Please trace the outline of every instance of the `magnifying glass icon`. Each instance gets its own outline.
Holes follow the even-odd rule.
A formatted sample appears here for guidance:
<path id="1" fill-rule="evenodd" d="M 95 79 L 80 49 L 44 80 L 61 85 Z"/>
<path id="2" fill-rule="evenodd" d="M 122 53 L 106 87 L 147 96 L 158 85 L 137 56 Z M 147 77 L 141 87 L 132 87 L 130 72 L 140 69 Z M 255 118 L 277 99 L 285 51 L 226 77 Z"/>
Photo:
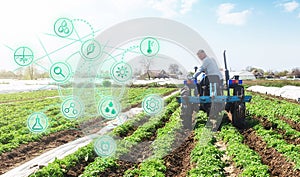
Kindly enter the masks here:
<path id="1" fill-rule="evenodd" d="M 62 72 L 62 68 L 58 66 L 57 65 L 54 69 L 54 72 L 56 75 L 60 75 L 64 77 L 65 79 L 65 76 Z"/>

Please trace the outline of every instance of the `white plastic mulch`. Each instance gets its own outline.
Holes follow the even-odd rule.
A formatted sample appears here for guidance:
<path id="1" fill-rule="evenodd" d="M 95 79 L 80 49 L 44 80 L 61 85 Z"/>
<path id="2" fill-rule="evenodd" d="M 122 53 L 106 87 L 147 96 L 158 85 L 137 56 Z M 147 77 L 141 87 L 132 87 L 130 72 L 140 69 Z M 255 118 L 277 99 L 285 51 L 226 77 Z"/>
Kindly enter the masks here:
<path id="1" fill-rule="evenodd" d="M 292 99 L 300 102 L 300 87 L 296 86 L 291 86 L 277 87 L 269 87 L 256 85 L 248 88 L 247 90 L 261 93 L 266 94 L 278 96 L 285 98 Z"/>

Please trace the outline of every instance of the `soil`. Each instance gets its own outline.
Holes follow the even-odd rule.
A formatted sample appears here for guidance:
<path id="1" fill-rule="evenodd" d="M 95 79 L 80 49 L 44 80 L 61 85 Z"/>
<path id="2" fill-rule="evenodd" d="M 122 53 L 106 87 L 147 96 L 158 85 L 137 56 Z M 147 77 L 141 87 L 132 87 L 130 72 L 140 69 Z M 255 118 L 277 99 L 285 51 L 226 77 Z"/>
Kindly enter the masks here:
<path id="1" fill-rule="evenodd" d="M 117 162 L 117 166 L 109 168 L 105 168 L 107 169 L 102 173 L 99 175 L 97 176 L 102 177 L 123 177 L 124 174 L 126 170 L 129 170 L 127 169 L 131 168 L 136 164 L 132 162 L 118 160 Z"/>
<path id="2" fill-rule="evenodd" d="M 26 162 L 44 153 L 61 145 L 65 144 L 74 140 L 82 136 L 82 132 L 81 132 L 77 130 L 65 130 L 57 132 L 56 132 L 49 135 L 42 137 L 39 141 L 31 142 L 27 143 L 29 144 L 23 144 L 21 145 L 17 148 L 9 152 L 2 153 L 0 157 L 0 175 Z"/>
<path id="3" fill-rule="evenodd" d="M 280 117 L 279 118 L 287 123 L 294 129 L 298 131 L 300 131 L 300 124 L 292 120 L 282 116 Z"/>
<path id="4" fill-rule="evenodd" d="M 230 156 L 227 155 L 227 151 L 226 154 L 225 152 L 221 159 L 225 164 L 224 171 L 225 176 L 228 177 L 238 177 L 242 170 L 236 167 L 234 163 L 230 157 Z M 226 151 L 226 144 L 222 141 L 217 141 L 216 143 L 215 141 L 215 146 L 221 151 Z"/>
<path id="5" fill-rule="evenodd" d="M 300 144 L 300 138 L 287 135 L 286 136 L 286 131 L 282 129 L 277 128 L 277 125 L 273 124 L 269 121 L 268 122 L 267 118 L 261 117 L 253 117 L 254 119 L 259 121 L 262 126 L 266 129 L 269 130 L 271 129 L 275 131 L 279 134 L 282 135 L 286 142 L 288 142 L 290 144 L 296 145 Z"/>
<path id="6" fill-rule="evenodd" d="M 153 155 L 153 150 L 151 147 L 151 145 L 156 137 L 156 135 L 154 135 L 148 140 L 137 144 L 137 145 L 130 149 L 130 152 L 119 157 L 120 160 L 127 161 L 134 163 L 140 163 L 144 160 Z"/>
<path id="7" fill-rule="evenodd" d="M 152 136 L 150 138 L 146 138 L 141 141 L 143 142 L 138 143 L 138 145 L 133 147 L 130 151 L 130 152 L 119 157 L 119 160 L 116 162 L 121 165 L 116 167 L 112 167 L 106 168 L 104 172 L 99 175 L 100 176 L 123 176 L 124 172 L 129 169 L 143 161 L 145 159 L 152 155 L 151 143 L 155 140 L 157 135 L 155 131 Z M 90 159 L 92 160 L 88 162 L 78 163 L 68 171 L 66 177 L 76 177 L 83 173 L 84 171 L 85 166 L 94 161 L 94 159 Z M 156 127 L 156 130 L 165 126 L 165 124 L 170 120 L 166 119 L 165 119 L 160 126 Z M 130 136 L 129 134 L 132 134 L 132 131 L 130 131 L 126 133 L 125 137 Z M 134 132 L 137 128 L 139 127 L 134 127 Z"/>
<path id="8" fill-rule="evenodd" d="M 85 167 L 90 163 L 94 161 L 94 157 L 93 159 L 89 159 L 88 161 L 82 161 L 78 164 L 70 169 L 68 171 L 66 174 L 63 175 L 66 177 L 79 177 L 77 176 L 83 172 Z"/>
<path id="9" fill-rule="evenodd" d="M 177 144 L 183 141 L 181 140 L 185 141 L 177 148 L 173 150 L 170 154 L 165 157 L 164 158 L 167 169 L 165 173 L 166 177 L 186 177 L 188 172 L 192 167 L 192 166 L 190 162 L 190 155 L 196 144 L 196 142 L 194 139 L 194 133 L 189 133 L 188 131 L 188 136 L 184 135 L 186 134 L 178 133 L 176 137 L 177 137 Z"/>
<path id="10" fill-rule="evenodd" d="M 294 165 L 293 163 L 288 162 L 286 158 L 272 147 L 268 148 L 266 143 L 258 136 L 256 135 L 255 131 L 251 128 L 247 129 L 246 129 L 241 132 L 244 136 L 244 143 L 248 145 L 251 149 L 253 149 L 261 156 L 262 160 L 263 163 L 269 166 L 269 171 L 270 169 L 271 176 L 281 176 L 298 177 L 300 176 L 300 172 L 299 170 L 295 170 L 293 169 Z"/>
<path id="11" fill-rule="evenodd" d="M 131 135 L 135 132 L 138 127 L 142 125 L 148 121 L 150 117 L 148 117 L 148 116 L 144 118 L 134 123 L 134 124 L 126 133 L 122 133 L 118 136 L 120 136 L 120 138 L 124 138 Z"/>

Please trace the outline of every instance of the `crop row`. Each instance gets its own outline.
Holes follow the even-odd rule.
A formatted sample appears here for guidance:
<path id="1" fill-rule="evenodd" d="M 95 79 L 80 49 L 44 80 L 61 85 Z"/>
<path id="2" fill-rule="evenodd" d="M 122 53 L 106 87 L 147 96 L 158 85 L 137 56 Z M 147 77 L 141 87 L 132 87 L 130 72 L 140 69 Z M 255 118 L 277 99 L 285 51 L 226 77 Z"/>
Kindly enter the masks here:
<path id="1" fill-rule="evenodd" d="M 170 118 L 170 120 L 166 123 L 164 127 L 157 130 L 157 134 L 156 138 L 153 142 L 150 147 L 153 151 L 153 155 L 147 159 L 139 165 L 139 168 L 130 169 L 126 171 L 124 176 L 129 177 L 138 175 L 139 176 L 152 176 L 163 177 L 167 167 L 165 166 L 164 161 L 162 158 L 168 154 L 172 149 L 172 146 L 176 137 L 176 133 L 182 126 L 180 116 L 180 110 L 182 110 L 178 108 L 172 115 Z"/>
<path id="2" fill-rule="evenodd" d="M 95 159 L 95 161 L 91 163 L 86 167 L 84 172 L 83 173 L 82 177 L 96 176 L 102 173 L 104 171 L 98 168 L 104 166 L 108 167 L 107 162 L 108 162 L 113 165 L 117 163 L 111 163 L 112 162 L 114 162 L 122 155 L 129 153 L 130 149 L 137 145 L 137 144 L 150 137 L 153 136 L 159 126 L 160 127 L 165 121 L 169 120 L 170 116 L 176 109 L 179 105 L 175 99 L 173 99 L 173 100 L 166 108 L 163 114 L 159 116 L 150 118 L 148 122 L 147 122 L 141 126 L 130 136 L 126 137 L 118 143 L 118 148 L 115 156 L 111 157 L 107 158 L 109 159 L 99 157 Z"/>
<path id="3" fill-rule="evenodd" d="M 3 109 L 3 111 L 8 114 L 1 115 L 1 119 L 0 124 L 1 124 L 0 131 L 0 154 L 4 152 L 8 151 L 19 146 L 20 144 L 24 144 L 31 141 L 35 141 L 39 139 L 43 136 L 47 134 L 75 126 L 73 122 L 68 121 L 59 114 L 54 116 L 50 111 L 53 107 L 57 107 L 56 103 L 60 99 L 56 98 L 50 99 L 45 99 L 41 101 L 37 102 L 30 101 L 24 102 L 24 105 L 18 104 L 14 105 L 10 104 L 6 105 L 0 105 L 1 114 Z M 32 110 L 44 109 L 46 114 L 50 117 L 49 120 L 49 128 L 47 132 L 40 134 L 35 134 L 30 132 L 26 125 L 26 118 L 34 111 Z M 44 108 L 50 105 L 55 105 L 52 107 Z M 32 104 L 36 104 L 33 108 Z"/>
<path id="4" fill-rule="evenodd" d="M 135 130 L 133 129 L 138 125 L 140 125 L 140 122 L 145 121 L 149 118 L 149 116 L 145 116 L 147 115 L 143 112 L 139 114 L 134 116 L 135 117 L 128 120 L 124 123 L 117 127 L 113 129 L 113 134 L 116 136 L 121 136 L 121 137 L 131 130 Z M 178 94 L 176 94 L 174 95 L 169 97 L 165 99 L 165 104 L 167 105 L 173 101 L 176 96 L 178 96 Z"/>
<path id="5" fill-rule="evenodd" d="M 108 167 L 116 165 L 116 157 L 110 157 L 106 158 L 96 157 L 93 148 L 93 143 L 91 143 L 87 146 L 83 147 L 79 149 L 74 153 L 69 155 L 62 159 L 57 159 L 32 175 L 30 175 L 35 177 L 46 176 L 62 176 L 67 173 L 70 168 L 84 162 L 92 162 L 87 166 L 85 171 L 83 175 L 90 176 L 96 175 L 100 173 Z M 127 137 L 119 142 L 118 143 L 118 154 L 128 152 L 128 146 L 132 146 L 136 144 L 142 140 L 152 135 L 154 130 L 162 123 L 162 119 L 168 119 L 168 115 L 172 113 L 177 106 L 178 108 L 178 103 L 175 102 L 174 95 L 170 100 L 172 99 L 172 102 L 167 106 L 163 116 L 151 118 L 148 122 L 138 128 L 131 136 Z M 113 131 L 109 134 L 113 136 L 117 136 L 120 134 L 120 130 L 122 130 L 121 132 L 125 133 L 130 130 L 130 127 L 133 126 L 134 122 L 138 121 L 142 118 L 141 113 L 134 118 L 129 122 L 131 123 L 126 123 L 121 125 L 118 131 Z M 122 147 L 126 143 L 126 148 Z"/>
<path id="6" fill-rule="evenodd" d="M 226 125 L 223 125 L 218 137 L 222 139 L 227 145 L 226 151 L 227 151 L 229 156 L 232 157 L 233 162 L 234 162 L 236 167 L 242 169 L 242 173 L 239 175 L 244 176 L 255 176 L 266 177 L 270 176 L 268 172 L 268 166 L 263 164 L 261 158 L 254 150 L 250 149 L 247 145 L 243 144 L 244 139 L 242 135 L 237 131 L 237 129 L 230 124 Z"/>
<path id="7" fill-rule="evenodd" d="M 221 158 L 223 154 L 223 152 L 218 149 L 214 146 L 215 139 L 213 136 L 213 132 L 205 127 L 205 123 L 207 119 L 207 115 L 203 113 L 205 112 L 200 111 L 197 115 L 198 126 L 197 127 L 194 131 L 195 135 L 194 139 L 198 142 L 194 148 L 191 153 L 191 158 L 190 163 L 193 164 L 193 168 L 188 172 L 188 176 L 191 177 L 195 177 L 216 176 L 224 176 L 224 171 L 223 169 L 225 164 L 222 162 Z"/>
<path id="8" fill-rule="evenodd" d="M 286 136 L 290 136 L 293 138 L 299 138 L 300 136 L 300 132 L 294 129 L 287 123 L 279 118 L 274 112 L 274 105 L 270 105 L 268 100 L 262 99 L 260 96 L 254 95 L 252 99 L 252 103 L 247 105 L 247 109 L 250 116 L 254 117 L 261 117 L 265 118 L 277 128 L 284 130 Z M 263 106 L 264 109 L 259 109 Z"/>
<path id="9" fill-rule="evenodd" d="M 252 101 L 247 106 L 251 109 L 246 108 L 250 113 L 260 117 L 269 117 L 273 118 L 280 117 L 285 117 L 290 119 L 298 123 L 300 123 L 300 108 L 299 104 L 289 102 L 285 100 L 280 100 L 276 98 L 266 97 L 255 93 L 251 93 L 252 97 Z"/>
<path id="10" fill-rule="evenodd" d="M 70 121 L 64 117 L 60 112 L 60 104 L 61 100 L 56 97 L 48 98 L 37 101 L 31 100 L 16 102 L 8 103 L 4 103 L 0 104 L 0 154 L 15 148 L 22 144 L 40 139 L 42 136 L 66 129 L 73 128 L 77 127 L 79 122 L 74 121 Z M 26 125 L 26 121 L 29 115 L 34 112 L 44 112 L 47 117 L 49 122 L 49 126 L 46 132 L 40 134 L 32 133 L 29 130 Z M 139 96 L 138 93 L 144 90 L 145 92 L 145 88 L 134 88 L 129 90 L 129 95 L 134 99 L 134 95 Z M 173 90 L 168 88 L 169 89 L 158 89 L 158 94 L 168 93 Z M 53 94 L 53 91 L 42 91 L 42 97 L 46 96 L 46 93 L 49 92 L 49 96 Z M 40 92 L 36 92 L 37 96 L 35 97 L 39 97 Z M 32 99 L 36 96 L 31 95 Z M 17 98 L 19 94 L 15 94 Z M 142 98 L 138 100 L 141 102 Z M 9 95 L 13 96 L 14 94 Z"/>
<path id="11" fill-rule="evenodd" d="M 53 97 L 58 96 L 58 92 L 55 90 L 44 90 L 42 91 L 36 91 L 28 92 L 16 93 L 0 94 L 0 103 L 5 103 L 18 101 L 22 101 L 35 100 L 48 97 Z"/>
<path id="12" fill-rule="evenodd" d="M 295 164 L 294 168 L 299 170 L 300 168 L 300 153 L 299 155 L 300 149 L 300 145 L 295 145 L 287 143 L 283 138 L 284 137 L 273 130 L 272 129 L 268 130 L 264 129 L 264 128 L 262 125 L 258 124 L 253 127 L 256 131 L 257 135 L 259 136 L 267 143 L 268 147 L 272 147 L 276 149 L 279 153 L 283 154 L 287 159 Z"/>

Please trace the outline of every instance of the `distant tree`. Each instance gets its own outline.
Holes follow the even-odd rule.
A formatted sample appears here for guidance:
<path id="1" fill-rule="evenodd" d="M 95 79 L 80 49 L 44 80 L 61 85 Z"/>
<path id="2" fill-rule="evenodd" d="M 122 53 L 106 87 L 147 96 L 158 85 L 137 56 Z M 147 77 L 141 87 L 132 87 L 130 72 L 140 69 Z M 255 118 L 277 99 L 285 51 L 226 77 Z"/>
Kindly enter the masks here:
<path id="1" fill-rule="evenodd" d="M 144 69 L 144 73 L 146 73 L 148 77 L 149 81 L 151 78 L 150 73 L 149 69 L 150 71 L 151 59 L 149 59 L 145 57 L 144 60 L 141 60 L 141 63 Z"/>
<path id="2" fill-rule="evenodd" d="M 24 77 L 24 68 L 22 67 L 20 68 L 18 68 L 15 72 L 17 80 L 18 79 L 23 79 Z"/>
<path id="3" fill-rule="evenodd" d="M 16 74 L 11 71 L 9 71 L 1 70 L 0 73 L 0 78 L 11 79 L 16 78 Z"/>
<path id="4" fill-rule="evenodd" d="M 280 71 L 277 73 L 276 74 L 277 77 L 284 77 L 288 75 L 289 71 L 285 70 L 284 71 Z"/>
<path id="5" fill-rule="evenodd" d="M 170 64 L 168 69 L 170 74 L 177 74 L 181 71 L 179 71 L 179 66 L 176 64 Z"/>
<path id="6" fill-rule="evenodd" d="M 24 75 L 24 79 L 28 80 L 32 80 L 36 79 L 35 74 L 36 76 L 36 70 L 34 66 L 32 65 L 30 65 L 26 67 Z"/>

